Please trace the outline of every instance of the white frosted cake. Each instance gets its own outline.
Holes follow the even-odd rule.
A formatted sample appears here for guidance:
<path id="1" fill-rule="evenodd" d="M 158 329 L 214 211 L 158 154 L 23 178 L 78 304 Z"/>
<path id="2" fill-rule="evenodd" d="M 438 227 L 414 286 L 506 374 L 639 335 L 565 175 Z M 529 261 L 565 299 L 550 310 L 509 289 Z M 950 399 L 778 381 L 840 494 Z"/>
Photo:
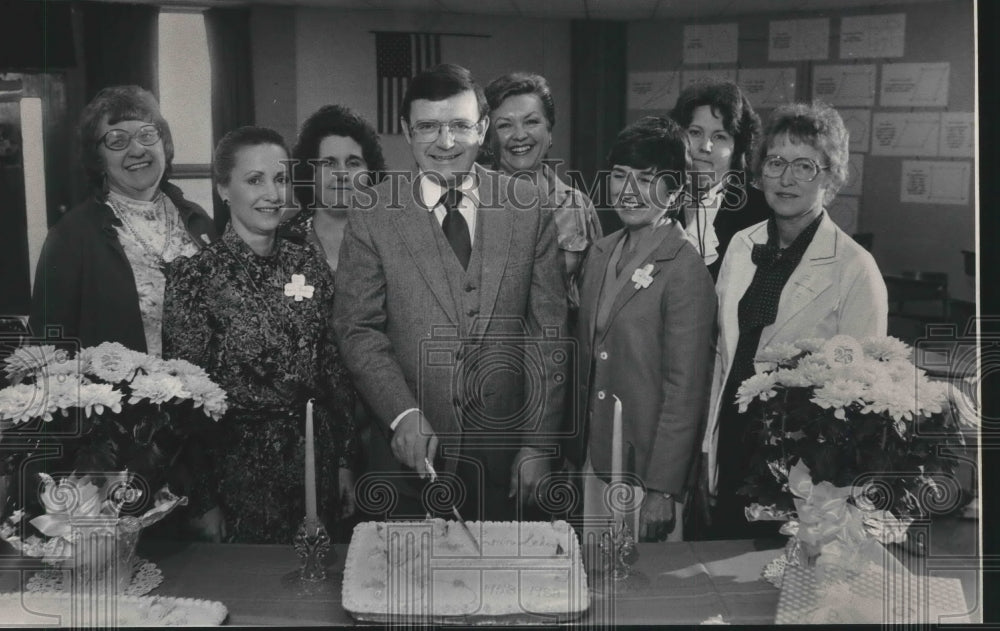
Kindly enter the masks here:
<path id="1" fill-rule="evenodd" d="M 437 519 L 418 522 L 364 522 L 355 527 L 345 563 L 342 604 L 356 619 L 379 621 L 417 619 L 444 622 L 498 619 L 502 621 L 543 622 L 576 618 L 590 606 L 587 580 L 575 531 L 565 522 L 468 522 L 469 529 L 481 548 L 481 554 L 458 522 Z"/>

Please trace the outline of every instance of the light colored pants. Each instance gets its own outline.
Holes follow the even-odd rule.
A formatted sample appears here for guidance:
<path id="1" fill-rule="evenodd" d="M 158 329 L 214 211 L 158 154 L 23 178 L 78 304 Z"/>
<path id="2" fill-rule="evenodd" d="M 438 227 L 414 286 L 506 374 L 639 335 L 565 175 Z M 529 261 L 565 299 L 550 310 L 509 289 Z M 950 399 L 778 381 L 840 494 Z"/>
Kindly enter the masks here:
<path id="1" fill-rule="evenodd" d="M 605 500 L 605 494 L 608 484 L 595 475 L 589 455 L 583 469 L 584 495 L 584 510 L 585 518 L 583 526 L 583 534 L 585 541 L 592 536 L 599 542 L 601 533 L 606 532 L 611 518 L 611 508 Z M 634 486 L 634 498 L 625 514 L 626 518 L 638 542 L 640 509 L 645 495 L 644 490 L 638 486 Z M 683 541 L 683 519 L 683 504 L 675 499 L 675 517 L 674 528 L 668 535 L 666 541 Z"/>

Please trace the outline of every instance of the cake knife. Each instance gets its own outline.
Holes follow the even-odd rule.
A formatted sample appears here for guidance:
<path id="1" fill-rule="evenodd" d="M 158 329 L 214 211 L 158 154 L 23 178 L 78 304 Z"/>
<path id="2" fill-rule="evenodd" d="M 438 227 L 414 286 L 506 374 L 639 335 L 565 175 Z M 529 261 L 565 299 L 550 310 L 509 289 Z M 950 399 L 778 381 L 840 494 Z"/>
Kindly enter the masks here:
<path id="1" fill-rule="evenodd" d="M 450 509 L 460 525 L 472 542 L 478 555 L 482 556 L 482 551 L 477 541 L 461 515 L 458 511 L 453 502 Z M 425 457 L 424 461 L 426 470 L 428 471 L 432 483 L 437 481 L 437 475 L 436 471 L 428 458 Z"/>

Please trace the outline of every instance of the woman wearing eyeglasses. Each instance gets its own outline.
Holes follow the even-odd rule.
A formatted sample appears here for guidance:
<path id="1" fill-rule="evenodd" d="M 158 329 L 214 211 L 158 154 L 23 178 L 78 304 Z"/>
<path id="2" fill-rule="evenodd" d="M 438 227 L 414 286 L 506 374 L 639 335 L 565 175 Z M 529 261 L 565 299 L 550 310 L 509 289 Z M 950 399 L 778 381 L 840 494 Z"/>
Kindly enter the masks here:
<path id="1" fill-rule="evenodd" d="M 103 88 L 83 110 L 78 128 L 82 161 L 94 195 L 67 214 L 48 233 L 37 268 L 29 323 L 35 336 L 49 335 L 49 327 L 61 326 L 63 337 L 77 338 L 83 347 L 111 341 L 139 351 L 160 356 L 165 264 L 176 258 L 190 256 L 217 237 L 212 221 L 200 206 L 184 199 L 181 190 L 167 181 L 174 153 L 170 130 L 152 93 L 134 85 Z"/>
<path id="2" fill-rule="evenodd" d="M 747 432 L 747 418 L 739 413 L 734 399 L 741 383 L 755 373 L 754 358 L 759 350 L 778 343 L 791 343 L 804 338 L 829 338 L 840 333 L 860 338 L 887 334 L 887 287 L 872 256 L 832 222 L 825 209 L 847 177 L 848 133 L 839 114 L 831 107 L 818 103 L 785 105 L 775 110 L 754 155 L 754 170 L 774 217 L 735 234 L 723 261 L 717 285 L 720 328 L 709 413 L 709 424 L 703 445 L 708 460 L 708 492 L 716 498 L 709 538 L 742 538 L 776 533 L 775 522 L 748 522 L 744 513 L 746 498 L 736 493 L 745 480 L 755 451 L 755 437 Z"/>

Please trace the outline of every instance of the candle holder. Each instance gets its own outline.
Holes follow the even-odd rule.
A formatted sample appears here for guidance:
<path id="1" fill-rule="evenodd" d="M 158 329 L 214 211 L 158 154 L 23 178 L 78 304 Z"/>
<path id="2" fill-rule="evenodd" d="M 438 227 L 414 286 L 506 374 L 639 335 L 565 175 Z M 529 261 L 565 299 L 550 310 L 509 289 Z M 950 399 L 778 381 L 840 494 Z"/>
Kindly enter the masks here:
<path id="1" fill-rule="evenodd" d="M 317 519 L 307 517 L 299 527 L 293 539 L 293 545 L 301 561 L 300 568 L 284 576 L 284 582 L 291 586 L 300 586 L 320 583 L 329 579 L 327 566 L 333 561 L 335 554 L 331 545 L 331 540 L 325 526 Z"/>
<path id="2" fill-rule="evenodd" d="M 602 533 L 600 545 L 599 566 L 594 573 L 592 583 L 599 593 L 616 594 L 633 593 L 644 590 L 649 584 L 649 579 L 631 566 L 638 560 L 638 552 L 635 538 L 625 518 L 618 522 L 612 520 L 606 532 Z"/>

